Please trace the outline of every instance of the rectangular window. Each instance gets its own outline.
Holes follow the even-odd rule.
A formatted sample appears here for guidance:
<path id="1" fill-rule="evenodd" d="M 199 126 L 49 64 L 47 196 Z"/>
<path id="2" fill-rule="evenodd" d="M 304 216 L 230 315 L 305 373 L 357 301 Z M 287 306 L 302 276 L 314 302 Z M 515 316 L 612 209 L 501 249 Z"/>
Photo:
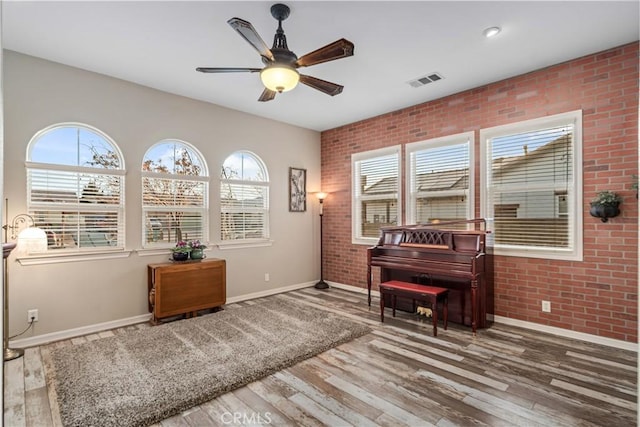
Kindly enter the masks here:
<path id="1" fill-rule="evenodd" d="M 261 182 L 234 181 L 228 180 L 221 183 L 221 240 L 226 241 L 257 239 L 268 239 L 268 184 Z"/>
<path id="2" fill-rule="evenodd" d="M 123 196 L 124 180 L 124 171 L 111 170 L 98 173 L 86 173 L 67 170 L 63 167 L 54 170 L 50 165 L 49 169 L 39 168 L 32 164 L 27 170 L 29 212 L 33 217 L 36 225 L 46 231 L 48 239 L 48 248 L 60 250 L 84 250 L 114 248 L 124 249 L 124 200 Z"/>
<path id="3" fill-rule="evenodd" d="M 406 145 L 407 171 L 407 187 L 409 194 L 407 200 L 407 223 L 423 223 L 471 219 L 473 210 L 472 181 L 473 174 L 471 159 L 471 152 L 473 145 L 473 131 L 467 133 L 449 136 L 414 143 Z"/>
<path id="4" fill-rule="evenodd" d="M 163 247 L 181 240 L 187 241 L 196 240 L 206 241 L 208 236 L 207 209 L 206 197 L 208 185 L 206 177 L 188 176 L 183 179 L 149 176 L 143 176 L 142 180 L 143 192 L 143 201 L 142 205 L 145 225 L 143 240 L 145 247 Z"/>
<path id="5" fill-rule="evenodd" d="M 481 130 L 482 172 L 482 215 L 488 219 L 488 226 L 491 231 L 489 243 L 493 245 L 495 254 L 544 258 L 582 260 L 582 215 L 579 209 L 582 205 L 581 156 L 582 115 L 581 110 L 514 124 Z"/>
<path id="6" fill-rule="evenodd" d="M 376 242 L 380 235 L 380 227 L 399 225 L 401 221 L 400 156 L 400 146 L 386 148 L 352 155 L 352 198 L 353 202 L 352 229 L 352 242 L 358 244 L 371 244 Z"/>

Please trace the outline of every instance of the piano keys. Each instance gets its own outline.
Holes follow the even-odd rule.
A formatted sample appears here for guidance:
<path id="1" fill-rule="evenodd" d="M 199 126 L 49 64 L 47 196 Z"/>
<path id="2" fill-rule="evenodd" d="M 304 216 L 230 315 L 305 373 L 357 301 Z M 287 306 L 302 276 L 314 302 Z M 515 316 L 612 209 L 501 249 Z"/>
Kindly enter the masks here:
<path id="1" fill-rule="evenodd" d="M 372 267 L 380 267 L 380 282 L 396 280 L 446 288 L 450 289 L 450 320 L 465 324 L 470 324 L 474 337 L 478 328 L 487 327 L 487 305 L 493 306 L 492 301 L 488 301 L 486 239 L 486 223 L 484 219 L 471 219 L 473 220 L 455 221 L 381 228 L 381 235 L 377 245 L 367 250 L 367 274 L 368 304 L 371 305 Z M 398 309 L 414 310 L 411 300 L 402 302 L 398 299 Z"/>

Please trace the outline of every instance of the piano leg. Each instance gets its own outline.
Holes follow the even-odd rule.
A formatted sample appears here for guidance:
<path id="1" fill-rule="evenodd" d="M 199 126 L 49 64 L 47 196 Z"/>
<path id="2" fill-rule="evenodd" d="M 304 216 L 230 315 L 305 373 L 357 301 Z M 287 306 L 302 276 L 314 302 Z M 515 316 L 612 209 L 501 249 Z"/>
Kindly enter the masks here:
<path id="1" fill-rule="evenodd" d="M 370 308 L 371 304 L 371 291 L 372 279 L 371 275 L 372 275 L 371 267 L 372 266 L 368 265 L 367 270 L 367 278 L 368 298 L 368 305 Z"/>
<path id="2" fill-rule="evenodd" d="M 432 310 L 433 331 L 433 336 L 436 337 L 437 335 L 438 309 L 437 311 L 437 296 L 436 296 L 431 299 L 430 303 Z"/>
<path id="3" fill-rule="evenodd" d="M 460 322 L 462 325 L 466 325 L 465 321 L 466 313 L 466 297 L 467 293 L 466 289 L 462 289 L 460 292 L 460 296 L 461 318 Z M 471 313 L 470 320 L 470 324 L 472 324 L 473 320 L 473 316 Z"/>
<path id="4" fill-rule="evenodd" d="M 477 295 L 477 281 L 472 281 L 471 286 L 471 305 L 472 311 L 471 316 L 473 337 L 476 337 L 476 333 L 478 321 L 478 315 L 477 310 L 478 312 Z"/>
<path id="5" fill-rule="evenodd" d="M 443 315 L 444 330 L 447 330 L 448 316 L 448 294 L 445 294 L 444 298 Z"/>
<path id="6" fill-rule="evenodd" d="M 391 298 L 392 298 L 392 316 L 395 317 L 396 315 L 396 303 L 397 301 L 396 296 L 394 293 Z"/>

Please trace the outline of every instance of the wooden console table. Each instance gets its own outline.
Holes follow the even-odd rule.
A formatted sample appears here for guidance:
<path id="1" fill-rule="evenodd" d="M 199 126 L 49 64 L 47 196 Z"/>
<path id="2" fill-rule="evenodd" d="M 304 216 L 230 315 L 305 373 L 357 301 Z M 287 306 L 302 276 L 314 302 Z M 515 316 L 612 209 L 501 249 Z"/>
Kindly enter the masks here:
<path id="1" fill-rule="evenodd" d="M 205 259 L 201 261 L 169 262 L 148 265 L 149 310 L 152 314 L 151 324 L 158 324 L 161 318 L 183 314 L 195 316 L 198 310 L 219 307 L 226 303 L 226 261 L 221 259 Z"/>

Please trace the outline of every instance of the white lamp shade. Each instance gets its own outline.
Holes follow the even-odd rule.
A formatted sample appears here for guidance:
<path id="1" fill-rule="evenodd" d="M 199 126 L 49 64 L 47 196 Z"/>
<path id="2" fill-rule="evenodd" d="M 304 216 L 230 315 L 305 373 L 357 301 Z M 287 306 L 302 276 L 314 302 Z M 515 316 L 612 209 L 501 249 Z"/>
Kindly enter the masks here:
<path id="1" fill-rule="evenodd" d="M 29 227 L 24 229 L 18 234 L 17 243 L 17 247 L 20 252 L 28 254 L 33 253 L 39 253 L 46 252 L 48 243 L 47 240 L 47 236 L 44 230 L 36 227 Z"/>
<path id="2" fill-rule="evenodd" d="M 279 93 L 291 90 L 297 86 L 300 78 L 299 73 L 294 68 L 282 65 L 278 65 L 274 66 L 269 66 L 263 69 L 260 73 L 261 80 L 265 87 L 271 90 Z"/>

